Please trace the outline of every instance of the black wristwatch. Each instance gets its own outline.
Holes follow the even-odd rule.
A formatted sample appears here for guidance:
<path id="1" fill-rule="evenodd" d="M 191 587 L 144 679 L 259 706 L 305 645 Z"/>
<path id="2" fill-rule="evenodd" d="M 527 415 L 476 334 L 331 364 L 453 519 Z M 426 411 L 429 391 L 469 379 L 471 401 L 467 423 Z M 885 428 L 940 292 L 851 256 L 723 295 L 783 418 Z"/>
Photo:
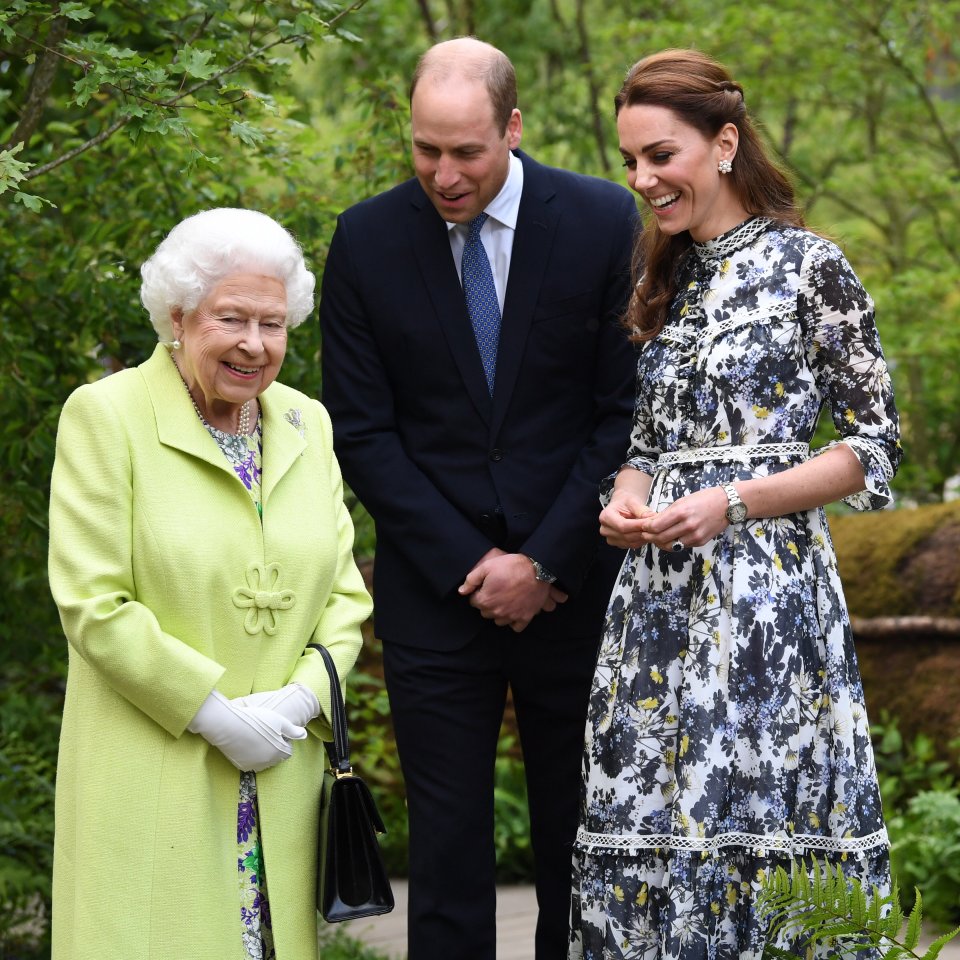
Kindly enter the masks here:
<path id="1" fill-rule="evenodd" d="M 557 579 L 556 575 L 552 574 L 540 563 L 532 557 L 528 557 L 533 566 L 536 580 L 549 584 L 554 583 Z"/>
<path id="2" fill-rule="evenodd" d="M 747 517 L 747 507 L 741 499 L 733 483 L 724 484 L 722 488 L 727 497 L 729 504 L 725 512 L 726 518 L 730 524 L 735 524 L 742 523 Z"/>

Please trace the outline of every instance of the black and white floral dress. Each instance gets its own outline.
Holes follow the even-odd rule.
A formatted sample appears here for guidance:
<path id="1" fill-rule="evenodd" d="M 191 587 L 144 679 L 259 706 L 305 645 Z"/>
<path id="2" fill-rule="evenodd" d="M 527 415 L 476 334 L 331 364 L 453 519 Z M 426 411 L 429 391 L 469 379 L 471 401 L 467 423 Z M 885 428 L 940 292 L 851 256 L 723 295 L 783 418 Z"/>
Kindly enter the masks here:
<path id="1" fill-rule="evenodd" d="M 589 706 L 581 819 L 575 854 L 570 958 L 593 960 L 759 960 L 766 934 L 753 906 L 762 875 L 794 856 L 824 857 L 869 884 L 889 887 L 888 849 L 860 680 L 836 559 L 822 509 L 731 525 L 705 546 L 670 553 L 651 546 L 628 552 L 611 598 Z M 694 245 L 680 264 L 678 292 L 666 328 L 641 351 L 629 465 L 653 476 L 649 505 L 657 510 L 698 489 L 777 473 L 805 460 L 822 406 L 828 405 L 839 433 L 864 466 L 866 490 L 847 499 L 857 510 L 883 507 L 900 457 L 898 418 L 868 296 L 837 246 L 808 232 L 754 217 L 716 240 Z"/>

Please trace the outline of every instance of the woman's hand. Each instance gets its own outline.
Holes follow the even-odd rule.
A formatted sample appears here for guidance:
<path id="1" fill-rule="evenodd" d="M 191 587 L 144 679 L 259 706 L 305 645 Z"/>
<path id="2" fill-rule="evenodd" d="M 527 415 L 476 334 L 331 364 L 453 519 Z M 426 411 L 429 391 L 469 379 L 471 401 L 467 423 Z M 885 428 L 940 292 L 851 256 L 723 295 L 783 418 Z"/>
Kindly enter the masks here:
<path id="1" fill-rule="evenodd" d="M 288 739 L 306 739 L 306 730 L 275 711 L 264 707 L 240 705 L 214 690 L 203 703 L 187 729 L 201 736 L 222 753 L 238 770 L 258 772 L 273 766 L 291 756 L 292 751 Z"/>
<path id="2" fill-rule="evenodd" d="M 644 530 L 645 518 L 656 516 L 655 512 L 646 506 L 645 498 L 628 489 L 616 489 L 609 503 L 600 513 L 600 533 L 611 546 L 622 548 L 636 548 L 650 541 Z"/>
<path id="3" fill-rule="evenodd" d="M 652 513 L 640 523 L 645 542 L 652 543 L 664 550 L 670 550 L 678 542 L 684 547 L 701 546 L 717 536 L 728 524 L 726 517 L 728 498 L 721 487 L 709 487 L 682 497 L 658 513 Z"/>
<path id="4" fill-rule="evenodd" d="M 315 694 L 302 684 L 294 682 L 286 685 L 280 689 L 255 693 L 239 698 L 235 698 L 234 703 L 244 707 L 264 707 L 282 715 L 296 725 L 303 727 L 320 714 L 320 706 Z"/>

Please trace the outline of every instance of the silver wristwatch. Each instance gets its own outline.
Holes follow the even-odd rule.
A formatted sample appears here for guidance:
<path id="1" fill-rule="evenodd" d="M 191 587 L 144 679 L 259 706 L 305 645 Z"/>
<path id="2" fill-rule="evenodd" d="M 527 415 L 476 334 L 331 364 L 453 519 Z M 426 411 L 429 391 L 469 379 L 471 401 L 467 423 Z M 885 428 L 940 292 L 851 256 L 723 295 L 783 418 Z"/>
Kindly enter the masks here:
<path id="1" fill-rule="evenodd" d="M 723 485 L 722 489 L 726 495 L 728 500 L 728 506 L 725 512 L 726 518 L 730 524 L 735 524 L 742 523 L 747 517 L 747 507 L 741 499 L 733 483 L 731 482 Z"/>
<path id="2" fill-rule="evenodd" d="M 532 557 L 528 557 L 533 566 L 536 580 L 546 583 L 551 584 L 555 582 L 557 578 L 554 574 L 550 573 L 543 565 Z"/>

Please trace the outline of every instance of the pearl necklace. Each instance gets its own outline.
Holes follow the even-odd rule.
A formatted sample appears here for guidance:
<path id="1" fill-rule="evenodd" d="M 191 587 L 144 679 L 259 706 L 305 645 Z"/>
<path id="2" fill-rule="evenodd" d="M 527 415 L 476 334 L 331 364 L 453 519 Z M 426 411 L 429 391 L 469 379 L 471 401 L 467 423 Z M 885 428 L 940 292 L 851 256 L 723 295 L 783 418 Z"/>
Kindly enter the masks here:
<path id="1" fill-rule="evenodd" d="M 250 408 L 253 401 L 248 399 L 241 407 L 239 416 L 238 429 L 235 435 L 243 437 L 249 435 L 250 419 Z M 219 430 L 219 428 L 214 427 L 209 423 L 200 410 L 198 405 L 188 386 L 181 370 L 172 354 L 170 354 L 172 360 L 186 389 L 196 413 L 201 422 L 207 427 Z M 219 431 L 222 433 L 230 433 L 227 431 Z"/>

